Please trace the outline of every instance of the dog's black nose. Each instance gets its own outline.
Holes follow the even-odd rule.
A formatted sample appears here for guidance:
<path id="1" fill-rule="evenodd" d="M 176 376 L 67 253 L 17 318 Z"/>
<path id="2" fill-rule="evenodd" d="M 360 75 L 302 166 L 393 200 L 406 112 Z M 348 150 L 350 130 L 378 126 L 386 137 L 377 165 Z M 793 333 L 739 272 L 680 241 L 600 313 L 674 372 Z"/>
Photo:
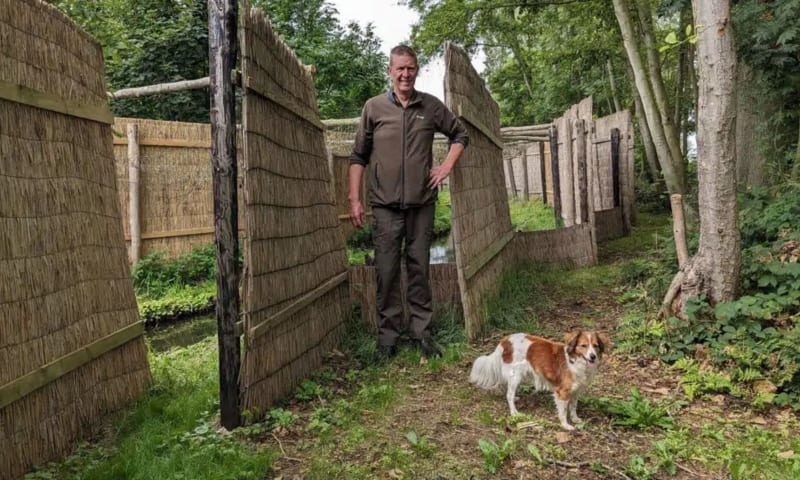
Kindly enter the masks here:
<path id="1" fill-rule="evenodd" d="M 592 353 L 591 355 L 590 353 L 590 359 L 591 361 L 595 361 L 597 357 L 596 354 Z"/>

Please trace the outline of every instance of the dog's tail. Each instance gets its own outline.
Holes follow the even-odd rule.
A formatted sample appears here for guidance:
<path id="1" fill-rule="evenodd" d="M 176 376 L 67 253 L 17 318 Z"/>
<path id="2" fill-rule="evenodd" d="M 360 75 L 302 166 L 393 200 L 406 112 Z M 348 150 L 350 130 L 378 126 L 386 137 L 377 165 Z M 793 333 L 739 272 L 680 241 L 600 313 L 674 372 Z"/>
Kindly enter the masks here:
<path id="1" fill-rule="evenodd" d="M 478 357 L 474 362 L 470 376 L 470 382 L 483 389 L 490 390 L 496 389 L 505 384 L 505 380 L 502 374 L 502 347 L 498 346 L 492 354 Z"/>

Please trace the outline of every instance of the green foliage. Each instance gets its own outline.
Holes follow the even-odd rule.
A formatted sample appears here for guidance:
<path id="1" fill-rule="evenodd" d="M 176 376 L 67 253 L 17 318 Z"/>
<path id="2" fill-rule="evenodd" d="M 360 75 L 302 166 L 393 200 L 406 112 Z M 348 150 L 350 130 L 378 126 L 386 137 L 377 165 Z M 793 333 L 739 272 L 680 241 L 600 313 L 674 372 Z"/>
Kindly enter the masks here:
<path id="1" fill-rule="evenodd" d="M 153 380 L 149 393 L 131 409 L 114 418 L 113 427 L 107 430 L 113 438 L 104 439 L 101 445 L 83 444 L 62 463 L 49 465 L 30 474 L 29 479 L 55 478 L 60 479 L 102 480 L 114 478 L 144 479 L 149 478 L 257 479 L 264 478 L 278 455 L 272 450 L 240 442 L 236 436 L 218 432 L 211 420 L 218 409 L 218 393 L 217 339 L 213 336 L 189 347 L 174 349 L 164 353 L 150 354 L 149 359 Z"/>
<path id="2" fill-rule="evenodd" d="M 356 23 L 351 23 L 343 27 L 339 22 L 336 8 L 325 0 L 315 0 L 303 2 L 284 0 L 254 0 L 251 4 L 267 12 L 276 31 L 280 33 L 302 62 L 315 67 L 314 82 L 316 88 L 321 118 L 350 118 L 358 116 L 366 100 L 386 89 L 387 83 L 385 72 L 388 59 L 381 51 L 381 43 L 370 23 L 363 29 Z"/>
<path id="3" fill-rule="evenodd" d="M 510 214 L 512 223 L 512 228 L 516 231 L 522 231 L 524 232 L 555 229 L 555 218 L 553 210 L 550 206 L 544 204 L 540 198 L 534 198 L 528 201 L 516 199 L 509 201 Z"/>
<path id="4" fill-rule="evenodd" d="M 165 252 L 155 252 L 142 257 L 134 266 L 132 270 L 133 285 L 137 295 L 150 298 L 157 298 L 163 296 L 169 288 L 200 284 L 205 281 L 216 279 L 216 259 L 215 246 L 212 242 L 201 246 L 196 246 L 189 252 L 170 259 Z M 239 268 L 242 261 L 240 253 Z"/>
<path id="5" fill-rule="evenodd" d="M 590 94 L 595 99 L 595 112 L 600 116 L 610 113 L 613 109 L 606 68 L 608 60 L 617 79 L 624 77 L 625 67 L 622 45 L 613 11 L 605 2 L 591 1 L 559 5 L 523 4 L 511 6 L 501 0 L 448 0 L 436 2 L 409 0 L 408 5 L 420 14 L 420 21 L 412 29 L 412 41 L 424 57 L 440 54 L 446 41 L 452 41 L 465 46 L 471 52 L 481 45 L 486 55 L 485 75 L 490 89 L 500 105 L 502 125 L 522 125 L 548 122 L 559 116 L 570 106 Z M 619 90 L 616 94 L 624 100 L 628 93 Z"/>
<path id="6" fill-rule="evenodd" d="M 137 299 L 140 318 L 144 321 L 146 326 L 150 326 L 188 316 L 202 314 L 210 311 L 214 308 L 216 295 L 216 282 L 208 281 L 199 285 L 187 286 L 179 286 L 170 288 L 164 292 L 162 297 L 155 299 L 143 297 Z"/>
<path id="7" fill-rule="evenodd" d="M 641 429 L 647 429 L 652 427 L 656 427 L 668 430 L 674 428 L 674 421 L 669 414 L 667 407 L 653 404 L 649 400 L 642 397 L 638 389 L 634 387 L 631 391 L 630 399 L 621 400 L 602 398 L 594 401 L 595 405 L 601 410 L 611 414 L 615 416 L 614 424 L 633 427 Z"/>
<path id="8" fill-rule="evenodd" d="M 427 457 L 431 457 L 435 450 L 435 446 L 430 442 L 427 436 L 418 436 L 416 432 L 412 430 L 406 433 L 405 437 L 409 443 L 418 454 Z"/>
<path id="9" fill-rule="evenodd" d="M 325 389 L 320 385 L 312 380 L 306 379 L 300 385 L 295 392 L 295 398 L 301 401 L 310 401 L 322 398 L 325 394 Z"/>
<path id="10" fill-rule="evenodd" d="M 482 453 L 484 462 L 484 467 L 488 472 L 493 474 L 497 473 L 502 464 L 509 458 L 516 448 L 515 442 L 511 439 L 505 439 L 499 444 L 490 440 L 479 439 L 478 446 Z"/>

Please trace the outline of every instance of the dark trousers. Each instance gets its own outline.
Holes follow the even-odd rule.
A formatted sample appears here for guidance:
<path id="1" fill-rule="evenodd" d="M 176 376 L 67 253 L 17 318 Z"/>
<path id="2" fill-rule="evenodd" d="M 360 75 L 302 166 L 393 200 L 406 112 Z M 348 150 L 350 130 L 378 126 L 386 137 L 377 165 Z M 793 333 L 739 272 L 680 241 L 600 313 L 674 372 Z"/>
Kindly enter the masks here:
<path id="1" fill-rule="evenodd" d="M 404 209 L 373 207 L 373 235 L 375 247 L 375 262 L 377 274 L 377 299 L 378 344 L 387 346 L 395 344 L 404 326 L 401 286 L 401 261 L 403 250 L 403 240 L 405 240 L 405 255 L 407 275 L 407 288 L 406 295 L 409 312 L 409 327 L 411 338 L 421 339 L 430 335 L 428 328 L 432 317 L 432 297 L 429 279 L 429 260 L 433 231 L 435 205 Z"/>

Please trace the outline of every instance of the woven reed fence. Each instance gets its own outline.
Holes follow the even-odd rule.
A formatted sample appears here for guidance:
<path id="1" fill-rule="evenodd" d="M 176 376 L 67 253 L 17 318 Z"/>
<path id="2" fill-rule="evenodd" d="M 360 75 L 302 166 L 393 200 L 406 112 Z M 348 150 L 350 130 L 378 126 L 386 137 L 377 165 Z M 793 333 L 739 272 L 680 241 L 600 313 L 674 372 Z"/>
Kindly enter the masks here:
<path id="1" fill-rule="evenodd" d="M 171 256 L 190 251 L 194 246 L 214 242 L 214 224 L 212 178 L 210 155 L 210 124 L 126 118 L 115 118 L 113 139 L 117 182 L 122 213 L 125 239 L 131 254 L 131 225 L 136 221 L 139 226 L 140 247 L 137 258 L 159 250 Z M 138 163 L 129 161 L 132 146 L 138 153 Z M 242 162 L 240 158 L 239 177 L 239 189 L 242 185 Z M 138 197 L 138 208 L 131 208 L 131 203 Z M 243 207 L 242 196 L 239 196 L 239 212 Z M 138 168 L 138 195 L 136 187 L 137 164 Z M 131 133 L 131 126 L 135 127 L 135 133 Z"/>
<path id="2" fill-rule="evenodd" d="M 513 238 L 504 174 L 501 135 L 499 125 L 499 109 L 472 65 L 466 53 L 456 46 L 448 45 L 445 54 L 445 90 L 446 104 L 461 120 L 469 131 L 470 144 L 451 174 L 452 232 L 467 335 L 472 339 L 476 338 L 483 326 L 482 306 L 495 289 L 499 277 L 511 264 L 514 256 L 505 247 Z"/>
<path id="3" fill-rule="evenodd" d="M 616 214 L 609 213 L 604 216 L 621 215 L 621 223 L 613 219 L 608 221 L 618 226 L 613 230 L 605 228 L 604 238 L 614 238 L 628 233 L 636 219 L 634 187 L 634 144 L 632 119 L 629 111 L 624 110 L 594 121 L 593 147 L 592 152 L 594 167 L 597 172 L 593 189 L 595 207 L 597 211 L 610 210 L 619 210 Z M 612 162 L 612 129 L 619 130 L 617 167 Z M 614 186 L 615 178 L 617 183 L 617 201 L 615 202 Z M 613 175 L 616 169 L 617 175 Z"/>
<path id="4" fill-rule="evenodd" d="M 241 374 L 242 408 L 262 412 L 275 401 L 293 391 L 301 380 L 322 364 L 323 358 L 338 342 L 349 310 L 348 271 L 344 243 L 336 213 L 324 136 L 324 126 L 320 120 L 311 76 L 274 31 L 261 10 L 244 11 L 241 24 L 242 74 L 244 86 L 243 115 L 245 178 L 245 221 L 246 225 L 243 311 L 245 330 L 245 351 Z"/>
<path id="5" fill-rule="evenodd" d="M 0 478 L 19 478 L 33 466 L 67 454 L 79 440 L 94 433 L 105 416 L 138 397 L 147 387 L 151 379 L 125 250 L 115 178 L 110 125 L 112 121 L 105 94 L 103 58 L 100 46 L 56 9 L 39 0 L 0 0 L 0 245 Z"/>
<path id="6" fill-rule="evenodd" d="M 505 175 L 505 182 L 508 194 L 512 197 L 527 200 L 531 198 L 539 198 L 546 202 L 547 183 L 543 174 L 547 175 L 547 170 L 543 168 L 546 162 L 550 162 L 549 147 L 545 142 L 531 142 L 518 145 L 504 147 Z M 552 196 L 552 186 L 550 190 Z"/>

